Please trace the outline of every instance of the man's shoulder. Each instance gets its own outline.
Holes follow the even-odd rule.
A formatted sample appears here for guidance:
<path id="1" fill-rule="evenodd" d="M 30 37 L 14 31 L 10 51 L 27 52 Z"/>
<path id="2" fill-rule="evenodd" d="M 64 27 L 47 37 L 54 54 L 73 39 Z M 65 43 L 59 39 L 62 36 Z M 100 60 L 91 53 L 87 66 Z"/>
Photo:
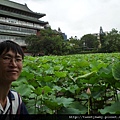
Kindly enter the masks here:
<path id="1" fill-rule="evenodd" d="M 18 94 L 18 92 L 14 90 L 10 90 L 10 92 L 9 90 L 10 94 Z"/>
<path id="2" fill-rule="evenodd" d="M 16 106 L 18 106 L 17 114 L 28 114 L 28 112 L 24 103 L 21 98 L 21 97 L 18 92 L 17 92 L 13 90 L 9 91 L 11 92 L 11 95 L 15 96 L 13 97 L 15 101 L 14 102 L 13 104 L 17 103 L 16 104 Z"/>
<path id="3" fill-rule="evenodd" d="M 12 100 L 20 99 L 20 102 L 22 102 L 21 97 L 18 92 L 14 91 L 15 90 L 11 90 L 10 89 L 9 94 Z"/>

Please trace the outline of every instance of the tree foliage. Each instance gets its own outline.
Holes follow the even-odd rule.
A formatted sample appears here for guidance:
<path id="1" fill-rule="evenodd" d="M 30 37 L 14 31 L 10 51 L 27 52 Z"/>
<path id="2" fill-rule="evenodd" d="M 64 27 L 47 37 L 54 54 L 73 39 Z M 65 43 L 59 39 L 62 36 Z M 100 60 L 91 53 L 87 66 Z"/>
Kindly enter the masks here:
<path id="1" fill-rule="evenodd" d="M 52 30 L 49 28 L 47 29 L 42 29 L 40 32 L 40 36 L 33 35 L 27 36 L 25 40 L 28 45 L 28 50 L 34 54 L 38 54 L 39 52 L 39 54 L 44 53 L 46 55 L 60 55 L 68 53 L 69 49 L 67 46 L 67 44 L 64 40 L 62 36 L 59 32 Z"/>
<path id="2" fill-rule="evenodd" d="M 104 41 L 102 45 L 101 51 L 104 52 L 119 52 L 120 50 L 120 34 L 116 29 L 112 29 L 112 31 L 110 31 L 105 37 L 104 35 L 104 39 L 103 37 Z"/>
<path id="3" fill-rule="evenodd" d="M 41 49 L 39 45 L 40 45 L 40 38 L 38 36 L 34 35 L 29 35 L 31 36 L 27 36 L 25 39 L 26 45 L 27 43 L 27 48 L 28 52 L 31 52 L 34 56 L 39 50 L 40 52 L 40 48 Z"/>
<path id="4" fill-rule="evenodd" d="M 34 55 L 38 54 L 51 55 L 61 55 L 72 54 L 76 54 L 90 52 L 119 52 L 120 50 L 120 33 L 115 29 L 111 29 L 113 30 L 106 34 L 100 34 L 99 37 L 100 39 L 96 38 L 98 37 L 92 34 L 88 34 L 84 35 L 81 39 L 77 39 L 72 37 L 67 40 L 64 40 L 63 36 L 62 36 L 61 32 L 56 31 L 51 29 L 52 28 L 46 28 L 48 29 L 44 29 L 40 30 L 40 36 L 33 35 L 27 36 L 25 41 L 27 45 L 27 49 Z"/>
<path id="5" fill-rule="evenodd" d="M 88 34 L 84 35 L 81 39 L 82 44 L 84 48 L 88 50 L 92 49 L 96 49 L 98 46 L 98 42 L 97 37 L 91 34 Z"/>
<path id="6" fill-rule="evenodd" d="M 81 41 L 78 39 L 76 39 L 72 37 L 69 39 L 69 45 L 71 46 L 70 53 L 70 54 L 74 54 L 82 52 L 81 51 Z"/>

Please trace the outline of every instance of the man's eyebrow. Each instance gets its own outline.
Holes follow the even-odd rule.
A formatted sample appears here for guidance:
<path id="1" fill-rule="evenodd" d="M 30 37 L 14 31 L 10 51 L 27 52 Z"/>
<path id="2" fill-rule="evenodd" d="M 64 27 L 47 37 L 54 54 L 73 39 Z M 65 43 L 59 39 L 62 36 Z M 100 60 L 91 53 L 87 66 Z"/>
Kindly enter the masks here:
<path id="1" fill-rule="evenodd" d="M 14 57 L 10 54 L 6 54 L 3 56 Z M 15 55 L 16 58 L 22 58 L 22 56 L 20 55 Z"/>
<path id="2" fill-rule="evenodd" d="M 2 56 L 6 56 L 11 57 L 13 56 L 9 54 L 5 54 Z"/>

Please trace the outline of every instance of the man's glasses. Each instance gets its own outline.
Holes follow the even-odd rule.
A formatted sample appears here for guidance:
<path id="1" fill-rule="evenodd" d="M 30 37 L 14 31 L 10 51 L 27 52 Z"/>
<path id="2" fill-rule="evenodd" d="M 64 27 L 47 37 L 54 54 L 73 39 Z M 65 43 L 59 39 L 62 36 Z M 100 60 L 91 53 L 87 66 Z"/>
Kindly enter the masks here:
<path id="1" fill-rule="evenodd" d="M 13 57 L 7 56 L 4 56 L 0 57 L 1 60 L 2 58 L 3 62 L 3 63 L 8 64 L 14 61 L 16 63 L 22 63 L 23 60 L 22 57 Z"/>

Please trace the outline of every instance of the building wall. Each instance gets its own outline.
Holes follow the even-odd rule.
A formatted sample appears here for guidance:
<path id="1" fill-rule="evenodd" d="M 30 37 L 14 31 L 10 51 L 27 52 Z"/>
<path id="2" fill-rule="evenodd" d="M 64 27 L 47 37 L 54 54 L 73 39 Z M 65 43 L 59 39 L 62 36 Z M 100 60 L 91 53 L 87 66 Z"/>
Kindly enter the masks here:
<path id="1" fill-rule="evenodd" d="M 44 28 L 44 25 L 41 25 L 38 19 L 39 19 L 37 14 L 33 12 L 28 12 L 28 13 L 25 11 L 25 14 L 23 15 L 24 19 L 21 17 L 20 19 L 21 14 L 23 14 L 24 12 L 24 11 L 20 11 L 19 8 L 15 10 L 15 8 L 12 9 L 8 4 L 8 7 L 1 4 L 0 5 L 0 42 L 4 41 L 9 39 L 10 40 L 17 42 L 18 44 L 25 48 L 26 46 L 25 42 L 24 40 L 25 36 L 30 35 L 36 35 L 34 34 L 38 35 L 40 34 L 39 31 Z M 17 4 L 19 3 L 14 3 Z M 9 0 L 8 2 L 10 2 Z M 4 13 L 6 14 L 3 14 Z M 26 19 L 27 18 L 29 19 Z"/>

